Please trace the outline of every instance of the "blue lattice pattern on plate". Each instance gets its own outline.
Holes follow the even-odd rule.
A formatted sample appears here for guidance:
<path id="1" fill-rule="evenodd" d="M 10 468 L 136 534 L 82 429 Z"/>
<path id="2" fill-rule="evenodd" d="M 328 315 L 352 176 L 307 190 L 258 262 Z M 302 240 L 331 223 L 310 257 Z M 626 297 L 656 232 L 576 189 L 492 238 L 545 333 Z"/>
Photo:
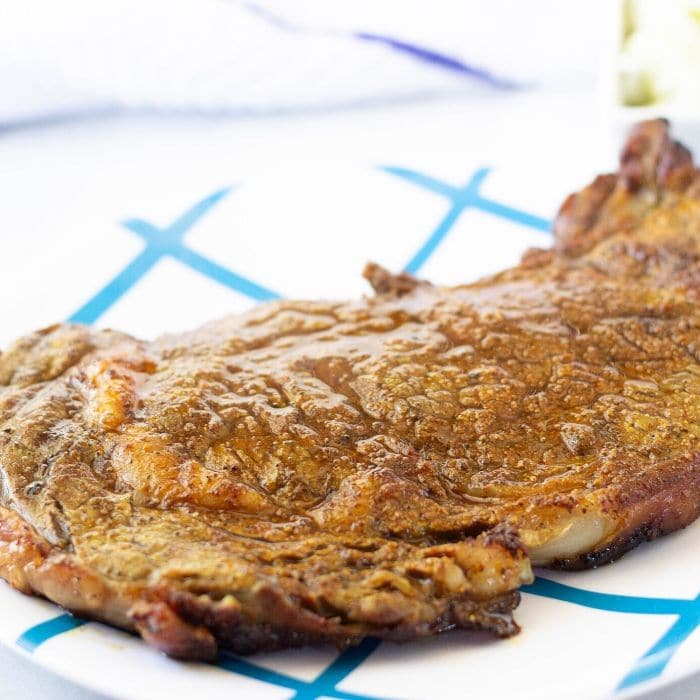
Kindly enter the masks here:
<path id="1" fill-rule="evenodd" d="M 94 323 L 163 258 L 170 257 L 212 280 L 259 302 L 280 298 L 279 294 L 195 251 L 184 243 L 184 235 L 230 192 L 231 187 L 214 192 L 198 202 L 166 228 L 159 228 L 142 219 L 128 219 L 121 223 L 145 242 L 142 251 L 99 291 L 69 317 L 72 322 Z M 594 609 L 621 613 L 676 616 L 675 622 L 621 678 L 616 690 L 622 690 L 659 676 L 675 652 L 700 624 L 700 595 L 694 599 L 656 598 L 601 593 L 562 584 L 539 576 L 533 584 L 523 588 L 523 592 Z M 550 221 L 484 196 L 479 189 L 490 171 L 486 168 L 476 170 L 465 186 L 457 187 L 417 171 L 396 167 L 383 167 L 384 172 L 444 197 L 449 205 L 446 214 L 404 266 L 405 271 L 416 274 L 434 254 L 465 210 L 473 208 L 539 231 L 550 231 Z M 217 664 L 222 669 L 293 691 L 295 700 L 310 700 L 321 697 L 343 700 L 370 700 L 370 696 L 340 690 L 338 686 L 376 650 L 381 642 L 368 638 L 360 646 L 344 651 L 314 679 L 309 681 L 263 667 L 232 655 L 223 655 Z M 84 625 L 86 621 L 67 614 L 62 614 L 25 630 L 15 642 L 30 654 L 48 640 Z"/>

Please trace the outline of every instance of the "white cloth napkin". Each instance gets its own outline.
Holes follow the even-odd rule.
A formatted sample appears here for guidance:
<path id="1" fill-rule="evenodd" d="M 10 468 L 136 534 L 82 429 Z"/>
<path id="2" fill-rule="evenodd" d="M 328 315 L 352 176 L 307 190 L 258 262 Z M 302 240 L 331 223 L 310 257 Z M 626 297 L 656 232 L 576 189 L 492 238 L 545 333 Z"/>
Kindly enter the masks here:
<path id="1" fill-rule="evenodd" d="M 261 0 L 255 3 L 228 0 L 5 0 L 0 7 L 0 125 L 119 110 L 253 113 L 340 107 L 465 91 L 502 91 L 588 78 L 595 69 L 604 1 L 577 4 L 554 0 L 426 1 L 362 0 L 348 2 Z"/>

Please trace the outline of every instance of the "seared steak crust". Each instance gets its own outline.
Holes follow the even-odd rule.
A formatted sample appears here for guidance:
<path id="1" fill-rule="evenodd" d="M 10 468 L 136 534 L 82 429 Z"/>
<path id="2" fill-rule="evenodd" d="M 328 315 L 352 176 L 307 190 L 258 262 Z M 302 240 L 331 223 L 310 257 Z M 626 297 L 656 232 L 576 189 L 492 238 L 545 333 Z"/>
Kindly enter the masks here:
<path id="1" fill-rule="evenodd" d="M 700 513 L 700 179 L 686 150 L 670 140 L 664 121 L 640 124 L 623 153 L 620 175 L 605 175 L 566 201 L 555 224 L 556 244 L 551 251 L 528 251 L 520 266 L 470 285 L 444 289 L 370 265 L 366 272 L 377 296 L 354 302 L 276 302 L 182 335 L 145 342 L 114 332 L 60 324 L 23 338 L 0 358 L 0 574 L 21 591 L 43 595 L 78 613 L 138 631 L 148 642 L 177 658 L 212 658 L 219 647 L 245 652 L 311 643 L 353 644 L 368 635 L 403 641 L 453 628 L 484 628 L 505 636 L 517 630 L 511 616 L 521 584 L 531 580 L 530 563 L 576 568 L 607 562 L 641 541 L 683 526 Z"/>

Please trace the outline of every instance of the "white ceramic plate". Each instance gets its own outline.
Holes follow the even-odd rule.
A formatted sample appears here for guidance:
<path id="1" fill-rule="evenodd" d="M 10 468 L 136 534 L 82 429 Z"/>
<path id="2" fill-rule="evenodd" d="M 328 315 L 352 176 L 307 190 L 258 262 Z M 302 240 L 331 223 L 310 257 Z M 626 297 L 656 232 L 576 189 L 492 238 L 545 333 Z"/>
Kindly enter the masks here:
<path id="1" fill-rule="evenodd" d="M 16 234 L 3 248 L 0 298 L 16 300 L 3 308 L 2 343 L 32 327 L 67 317 L 118 327 L 142 336 L 194 326 L 206 318 L 248 307 L 262 288 L 297 297 L 318 296 L 331 289 L 339 296 L 357 295 L 366 289 L 358 274 L 367 258 L 397 270 L 406 267 L 441 283 L 463 282 L 515 262 L 527 246 L 549 244 L 547 216 L 567 192 L 561 189 L 585 182 L 581 167 L 594 140 L 567 140 L 538 157 L 541 174 L 534 178 L 525 158 L 518 172 L 513 159 L 489 173 L 482 168 L 497 137 L 476 137 L 468 156 L 455 147 L 422 162 L 411 155 L 396 156 L 386 168 L 346 163 L 298 162 L 255 176 L 232 172 L 234 158 L 215 157 L 226 138 L 215 133 L 209 150 L 200 146 L 208 136 L 199 131 L 184 168 L 178 167 L 183 156 L 168 145 L 188 142 L 177 133 L 159 147 L 161 125 L 141 138 L 113 143 L 111 132 L 96 131 L 95 142 L 67 139 L 65 132 L 20 141 L 15 153 L 6 150 L 3 161 L 15 163 L 7 182 L 16 194 L 3 202 L 3 228 Z M 583 573 L 542 572 L 537 585 L 525 591 L 516 615 L 523 633 L 507 641 L 458 632 L 404 646 L 368 643 L 340 656 L 331 649 L 291 651 L 239 659 L 224 656 L 218 666 L 178 663 L 164 658 L 131 635 L 91 622 L 80 626 L 48 602 L 22 596 L 0 583 L 0 640 L 39 664 L 90 688 L 123 698 L 298 698 L 480 698 L 590 699 L 632 695 L 700 670 L 700 556 L 700 524 L 638 549 L 614 565 Z M 143 242 L 134 229 L 165 230 L 191 207 L 182 243 L 192 254 L 182 257 L 175 249 L 135 277 L 133 261 L 143 255 Z M 227 270 L 258 284 L 253 288 Z M 122 166 L 132 158 L 139 168 Z"/>

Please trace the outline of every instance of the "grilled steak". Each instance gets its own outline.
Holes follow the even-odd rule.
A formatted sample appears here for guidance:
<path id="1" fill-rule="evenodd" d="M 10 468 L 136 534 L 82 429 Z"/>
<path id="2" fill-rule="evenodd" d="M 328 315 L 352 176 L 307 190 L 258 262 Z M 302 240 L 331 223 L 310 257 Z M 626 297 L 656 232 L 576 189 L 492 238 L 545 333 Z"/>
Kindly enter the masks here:
<path id="1" fill-rule="evenodd" d="M 489 629 L 504 636 L 517 630 L 511 616 L 521 584 L 531 580 L 530 563 L 572 568 L 602 564 L 638 543 L 692 522 L 700 508 L 700 182 L 687 151 L 669 138 L 665 121 L 638 125 L 624 150 L 619 175 L 606 175 L 566 201 L 556 221 L 554 249 L 528 251 L 521 265 L 474 284 L 444 289 L 370 265 L 365 273 L 377 292 L 373 298 L 345 303 L 283 301 L 207 325 L 191 333 L 144 342 L 119 333 L 60 324 L 23 338 L 0 357 L 0 575 L 23 592 L 41 594 L 78 613 L 137 631 L 150 643 L 178 658 L 211 658 L 219 647 L 245 652 L 309 643 L 354 644 L 367 634 L 401 641 L 457 627 Z"/>

